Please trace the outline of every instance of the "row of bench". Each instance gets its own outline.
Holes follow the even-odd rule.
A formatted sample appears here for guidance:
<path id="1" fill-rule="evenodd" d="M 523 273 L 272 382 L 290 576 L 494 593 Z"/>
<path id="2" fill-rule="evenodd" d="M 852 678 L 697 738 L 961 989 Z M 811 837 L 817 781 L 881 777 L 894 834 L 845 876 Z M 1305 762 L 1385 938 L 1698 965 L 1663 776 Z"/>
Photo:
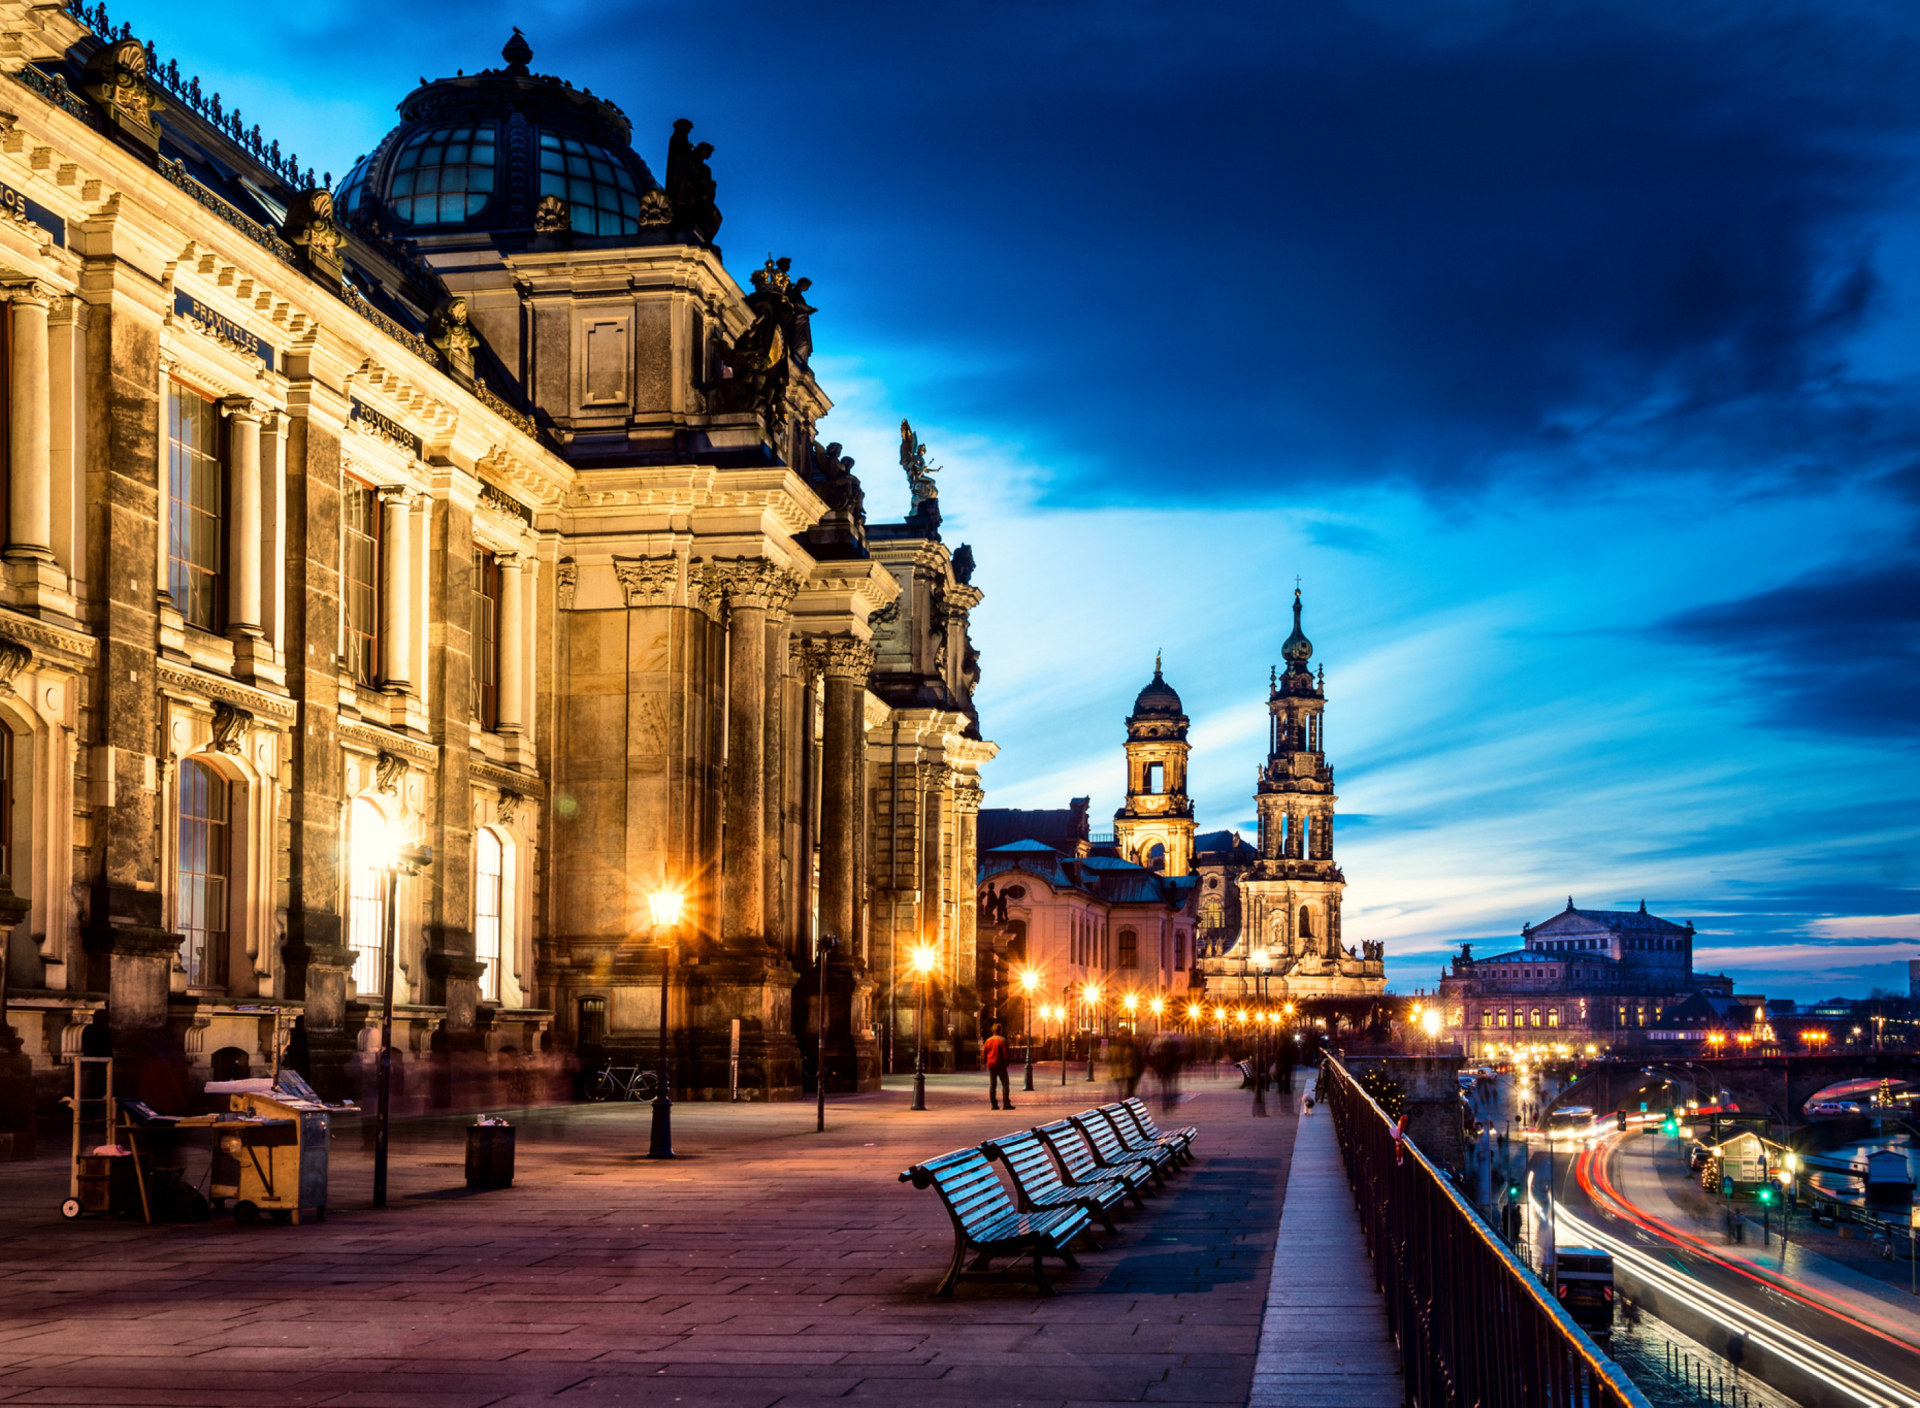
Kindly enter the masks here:
<path id="1" fill-rule="evenodd" d="M 950 1297 L 970 1250 L 979 1253 L 967 1271 L 987 1272 L 995 1255 L 1031 1255 L 1035 1284 L 1045 1295 L 1055 1293 L 1045 1274 L 1042 1257 L 1053 1256 L 1073 1270 L 1079 1267 L 1068 1243 L 1089 1232 L 1096 1218 L 1108 1232 L 1118 1233 L 1111 1213 L 1125 1202 L 1144 1208 L 1144 1193 L 1165 1186 L 1168 1173 L 1192 1159 L 1191 1147 L 1197 1128 L 1160 1131 L 1142 1100 L 1131 1099 L 930 1159 L 901 1173 L 900 1181 L 935 1190 L 952 1219 L 955 1233 L 954 1257 L 936 1295 Z M 1013 1183 L 1012 1196 L 992 1168 L 993 1159 L 1005 1164 Z"/>

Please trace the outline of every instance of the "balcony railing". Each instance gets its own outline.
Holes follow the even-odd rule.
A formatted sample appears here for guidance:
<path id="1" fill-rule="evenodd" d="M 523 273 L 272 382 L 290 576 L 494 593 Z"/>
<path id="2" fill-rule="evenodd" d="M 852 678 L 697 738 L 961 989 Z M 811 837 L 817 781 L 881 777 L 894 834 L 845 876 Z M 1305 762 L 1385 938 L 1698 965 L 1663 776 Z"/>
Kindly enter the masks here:
<path id="1" fill-rule="evenodd" d="M 1412 1144 L 1395 1144 L 1392 1122 L 1337 1061 L 1329 1057 L 1329 1104 L 1392 1330 L 1401 1349 L 1410 1404 L 1424 1408 L 1651 1408 L 1649 1401 L 1570 1319 L 1430 1161 Z"/>

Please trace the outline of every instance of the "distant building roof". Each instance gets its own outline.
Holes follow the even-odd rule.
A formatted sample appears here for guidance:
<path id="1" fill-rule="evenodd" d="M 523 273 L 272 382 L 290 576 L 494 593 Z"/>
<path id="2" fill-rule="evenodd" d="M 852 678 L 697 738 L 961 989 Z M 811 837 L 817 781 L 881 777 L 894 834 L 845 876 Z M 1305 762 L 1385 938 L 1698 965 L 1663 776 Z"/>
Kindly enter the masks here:
<path id="1" fill-rule="evenodd" d="M 1090 832 L 1089 814 L 1090 798 L 1072 798 L 1069 808 L 1037 809 L 992 808 L 980 810 L 978 821 L 978 847 L 983 852 L 1000 848 L 1014 841 L 1026 840 L 1042 842 L 1069 855 L 1081 853 L 1089 842 Z"/>
<path id="2" fill-rule="evenodd" d="M 1570 896 L 1565 910 L 1540 924 L 1524 926 L 1522 933 L 1530 937 L 1546 936 L 1553 937 L 1621 932 L 1652 933 L 1683 936 L 1693 932 L 1692 924 L 1678 925 L 1648 913 L 1643 902 L 1639 911 L 1593 911 L 1576 909 Z"/>

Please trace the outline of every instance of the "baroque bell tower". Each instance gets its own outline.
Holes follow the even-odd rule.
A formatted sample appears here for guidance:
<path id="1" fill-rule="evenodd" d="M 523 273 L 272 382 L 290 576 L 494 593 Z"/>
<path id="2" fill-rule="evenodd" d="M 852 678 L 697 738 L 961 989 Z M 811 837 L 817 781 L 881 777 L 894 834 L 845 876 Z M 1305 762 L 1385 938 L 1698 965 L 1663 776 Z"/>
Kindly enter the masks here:
<path id="1" fill-rule="evenodd" d="M 1153 678 L 1139 694 L 1126 723 L 1127 794 L 1124 805 L 1115 813 L 1115 841 L 1122 857 L 1170 876 L 1186 876 L 1191 868 L 1194 838 L 1193 806 L 1187 791 L 1188 721 L 1178 694 L 1165 682 L 1158 653 Z"/>
<path id="2" fill-rule="evenodd" d="M 1293 630 L 1283 645 L 1284 669 L 1269 676 L 1269 755 L 1258 776 L 1255 796 L 1259 826 L 1259 859 L 1240 881 L 1247 949 L 1266 948 L 1292 994 L 1378 990 L 1377 964 L 1348 958 L 1341 944 L 1341 903 L 1345 879 L 1334 858 L 1333 822 L 1336 800 L 1333 771 L 1326 760 L 1323 741 L 1324 673 L 1317 677 L 1309 666 L 1314 647 L 1301 628 L 1302 601 L 1296 588 Z"/>

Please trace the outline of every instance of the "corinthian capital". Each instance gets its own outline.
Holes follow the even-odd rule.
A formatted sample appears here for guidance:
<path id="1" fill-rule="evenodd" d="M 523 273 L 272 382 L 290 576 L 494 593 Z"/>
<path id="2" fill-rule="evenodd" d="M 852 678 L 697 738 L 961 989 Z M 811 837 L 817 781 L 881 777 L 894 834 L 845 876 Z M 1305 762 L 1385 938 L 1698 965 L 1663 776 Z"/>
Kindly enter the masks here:
<path id="1" fill-rule="evenodd" d="M 875 660 L 875 647 L 870 643 L 850 637 L 826 637 L 819 640 L 822 656 L 822 669 L 829 678 L 853 680 L 863 684 L 870 678 Z"/>
<path id="2" fill-rule="evenodd" d="M 794 636 L 788 642 L 788 661 L 790 673 L 804 680 L 812 680 L 822 671 L 824 655 L 821 640 L 812 637 Z"/>
<path id="3" fill-rule="evenodd" d="M 800 586 L 800 579 L 793 573 L 765 558 L 712 559 L 708 566 L 713 577 L 719 584 L 729 607 L 785 612 Z"/>
<path id="4" fill-rule="evenodd" d="M 613 568 L 630 606 L 662 606 L 671 604 L 679 578 L 680 566 L 678 557 L 667 555 L 654 557 L 631 558 L 613 557 Z"/>

